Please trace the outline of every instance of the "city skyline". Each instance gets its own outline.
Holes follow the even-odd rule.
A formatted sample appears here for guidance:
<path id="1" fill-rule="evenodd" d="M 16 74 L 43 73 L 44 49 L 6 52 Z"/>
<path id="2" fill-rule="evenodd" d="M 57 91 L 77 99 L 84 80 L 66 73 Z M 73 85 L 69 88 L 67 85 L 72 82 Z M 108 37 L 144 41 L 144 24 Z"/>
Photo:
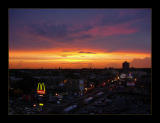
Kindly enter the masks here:
<path id="1" fill-rule="evenodd" d="M 151 9 L 9 9 L 9 69 L 20 69 L 31 68 L 29 69 L 45 68 L 49 69 L 61 67 L 62 68 L 86 68 L 90 67 L 97 68 L 103 68 L 107 67 L 122 68 L 122 63 L 127 60 L 130 64 L 130 67 L 141 68 L 151 68 Z"/>

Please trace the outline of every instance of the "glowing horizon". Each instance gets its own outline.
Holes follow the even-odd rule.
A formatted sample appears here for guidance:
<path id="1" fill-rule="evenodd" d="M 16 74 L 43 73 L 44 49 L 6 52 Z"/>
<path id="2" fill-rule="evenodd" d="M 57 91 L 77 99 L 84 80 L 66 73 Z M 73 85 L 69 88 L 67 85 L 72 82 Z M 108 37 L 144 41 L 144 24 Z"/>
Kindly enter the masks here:
<path id="1" fill-rule="evenodd" d="M 70 51 L 66 52 L 58 51 L 60 52 L 54 51 L 52 49 L 52 51 L 45 52 L 47 51 L 42 52 L 36 51 L 38 52 L 33 51 L 35 52 L 12 51 L 9 55 L 10 60 L 8 64 L 13 65 L 9 67 L 12 68 L 54 68 L 58 67 L 65 68 L 88 68 L 92 67 L 97 68 L 112 67 L 110 66 L 115 67 L 121 68 L 123 62 L 126 61 L 131 62 L 131 65 L 132 67 L 136 67 L 134 63 L 133 65 L 132 62 L 134 59 L 144 59 L 149 58 L 150 60 L 150 53 L 140 53 L 128 52 L 130 53 L 124 52 L 114 52 L 110 53 L 102 52 L 92 52 Z M 111 64 L 112 63 L 116 64 L 116 66 L 114 64 L 113 66 L 111 65 L 108 66 L 107 64 Z M 145 68 L 149 66 L 142 66 Z M 70 66 L 70 67 L 67 65 L 72 65 L 73 67 Z M 49 65 L 44 65 L 44 64 L 48 64 Z M 21 61 L 21 63 L 18 62 Z M 22 65 L 23 63 L 24 65 L 24 66 Z M 79 63 L 79 67 L 78 65 Z"/>

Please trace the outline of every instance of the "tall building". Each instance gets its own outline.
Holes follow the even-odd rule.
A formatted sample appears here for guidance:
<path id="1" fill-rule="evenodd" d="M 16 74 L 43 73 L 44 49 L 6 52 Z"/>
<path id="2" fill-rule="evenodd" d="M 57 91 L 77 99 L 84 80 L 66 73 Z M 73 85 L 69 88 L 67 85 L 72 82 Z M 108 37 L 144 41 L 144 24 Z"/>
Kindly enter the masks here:
<path id="1" fill-rule="evenodd" d="M 122 66 L 124 70 L 128 70 L 129 68 L 129 64 L 126 60 L 122 65 Z"/>

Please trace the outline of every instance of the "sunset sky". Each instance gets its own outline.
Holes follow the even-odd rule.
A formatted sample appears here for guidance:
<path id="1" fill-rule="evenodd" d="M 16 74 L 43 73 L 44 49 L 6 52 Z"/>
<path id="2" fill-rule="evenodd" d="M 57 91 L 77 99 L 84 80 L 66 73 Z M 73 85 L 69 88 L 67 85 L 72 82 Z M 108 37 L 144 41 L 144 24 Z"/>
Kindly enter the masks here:
<path id="1" fill-rule="evenodd" d="M 31 69 L 44 68 L 50 69 L 55 68 L 86 68 L 90 67 L 97 68 L 112 67 L 117 68 L 121 68 L 124 61 L 130 62 L 130 67 L 142 68 L 146 68 L 151 67 L 151 9 L 9 9 L 9 67 L 10 69 L 14 68 L 19 69 L 27 68 Z"/>

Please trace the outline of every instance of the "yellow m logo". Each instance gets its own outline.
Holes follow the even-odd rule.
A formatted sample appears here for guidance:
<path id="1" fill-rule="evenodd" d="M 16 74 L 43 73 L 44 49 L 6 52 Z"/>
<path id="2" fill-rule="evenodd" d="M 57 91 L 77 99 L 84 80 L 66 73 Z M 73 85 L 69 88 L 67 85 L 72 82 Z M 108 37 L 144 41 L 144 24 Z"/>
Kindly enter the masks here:
<path id="1" fill-rule="evenodd" d="M 45 87 L 44 83 L 38 83 L 37 89 L 38 90 L 36 91 L 41 90 L 45 91 Z"/>

